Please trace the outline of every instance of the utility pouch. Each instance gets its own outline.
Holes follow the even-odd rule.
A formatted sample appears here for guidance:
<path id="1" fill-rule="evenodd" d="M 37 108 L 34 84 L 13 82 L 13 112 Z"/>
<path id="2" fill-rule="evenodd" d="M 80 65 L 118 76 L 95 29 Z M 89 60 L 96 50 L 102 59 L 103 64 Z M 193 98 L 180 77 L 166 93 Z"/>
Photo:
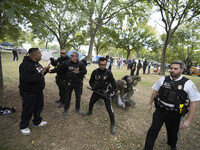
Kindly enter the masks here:
<path id="1" fill-rule="evenodd" d="M 168 95 L 168 102 L 170 103 L 174 103 L 174 101 L 175 101 L 177 97 L 177 93 L 175 91 L 171 90 Z"/>
<path id="2" fill-rule="evenodd" d="M 162 104 L 161 103 L 158 99 L 158 97 L 157 95 L 154 99 L 155 108 L 160 108 Z"/>
<path id="3" fill-rule="evenodd" d="M 188 106 L 184 105 L 185 104 L 180 104 L 179 107 L 179 113 L 183 116 L 185 116 L 188 112 L 189 111 Z"/>

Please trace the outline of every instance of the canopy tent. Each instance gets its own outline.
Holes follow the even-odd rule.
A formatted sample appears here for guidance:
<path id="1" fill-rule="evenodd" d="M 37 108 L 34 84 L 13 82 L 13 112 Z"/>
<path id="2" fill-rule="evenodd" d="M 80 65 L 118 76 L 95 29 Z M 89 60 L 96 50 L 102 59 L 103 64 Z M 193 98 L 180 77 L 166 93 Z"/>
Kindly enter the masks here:
<path id="1" fill-rule="evenodd" d="M 14 46 L 14 45 L 8 42 L 5 42 L 0 44 L 3 46 Z"/>
<path id="2" fill-rule="evenodd" d="M 99 58 L 104 57 L 99 55 L 94 57 L 93 56 L 92 61 L 94 63 L 98 63 Z"/>
<path id="3" fill-rule="evenodd" d="M 40 59 L 45 60 L 49 60 L 49 58 L 53 57 L 52 52 L 47 51 L 49 50 L 45 50 L 40 54 L 42 54 L 42 58 Z"/>
<path id="4" fill-rule="evenodd" d="M 78 52 L 74 50 L 72 50 L 67 53 L 67 54 L 70 58 L 70 55 L 74 52 L 78 53 L 79 55 L 78 59 L 80 60 L 82 57 L 82 55 Z"/>

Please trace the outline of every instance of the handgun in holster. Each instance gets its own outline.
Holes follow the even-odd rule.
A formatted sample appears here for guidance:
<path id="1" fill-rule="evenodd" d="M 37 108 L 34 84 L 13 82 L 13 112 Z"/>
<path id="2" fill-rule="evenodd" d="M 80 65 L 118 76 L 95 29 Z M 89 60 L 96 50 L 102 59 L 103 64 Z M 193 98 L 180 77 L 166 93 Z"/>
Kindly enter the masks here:
<path id="1" fill-rule="evenodd" d="M 163 107 L 162 103 L 159 101 L 158 96 L 158 94 L 154 99 L 155 108 L 159 108 Z"/>

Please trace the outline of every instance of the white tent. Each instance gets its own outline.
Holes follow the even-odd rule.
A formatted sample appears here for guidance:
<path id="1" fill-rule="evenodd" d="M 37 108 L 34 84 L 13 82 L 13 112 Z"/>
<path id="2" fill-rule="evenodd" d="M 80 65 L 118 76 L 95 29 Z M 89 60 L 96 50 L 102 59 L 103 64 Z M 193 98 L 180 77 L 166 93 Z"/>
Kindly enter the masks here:
<path id="1" fill-rule="evenodd" d="M 40 59 L 45 60 L 49 60 L 49 58 L 53 57 L 52 52 L 47 51 L 49 50 L 45 50 L 40 54 L 42 54 L 42 58 Z"/>

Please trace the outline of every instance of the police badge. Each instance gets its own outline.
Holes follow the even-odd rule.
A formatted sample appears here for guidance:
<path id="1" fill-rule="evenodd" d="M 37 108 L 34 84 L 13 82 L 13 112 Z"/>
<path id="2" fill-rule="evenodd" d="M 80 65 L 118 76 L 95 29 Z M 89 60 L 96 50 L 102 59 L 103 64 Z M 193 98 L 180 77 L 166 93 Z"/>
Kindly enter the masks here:
<path id="1" fill-rule="evenodd" d="M 182 90 L 183 86 L 182 85 L 178 85 L 178 90 Z"/>

